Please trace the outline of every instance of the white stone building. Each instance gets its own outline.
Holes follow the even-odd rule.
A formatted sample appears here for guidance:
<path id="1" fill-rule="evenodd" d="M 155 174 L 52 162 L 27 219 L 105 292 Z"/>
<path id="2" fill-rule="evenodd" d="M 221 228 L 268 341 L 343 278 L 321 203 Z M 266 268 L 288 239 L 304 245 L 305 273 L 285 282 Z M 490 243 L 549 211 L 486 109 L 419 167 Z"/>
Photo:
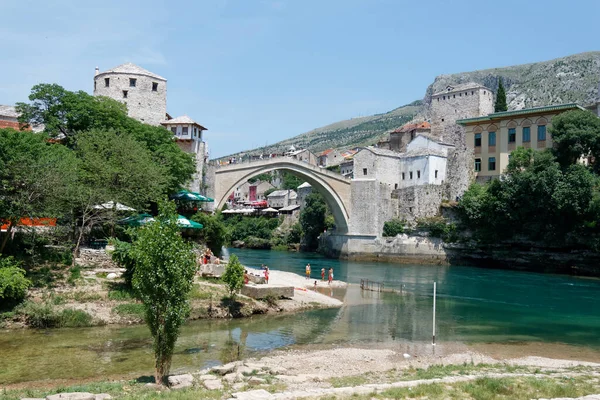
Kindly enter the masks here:
<path id="1" fill-rule="evenodd" d="M 341 175 L 345 177 L 352 178 L 353 176 L 354 165 L 354 161 L 353 158 L 351 158 L 344 161 L 344 162 L 340 164 L 340 171 Z"/>
<path id="2" fill-rule="evenodd" d="M 300 207 L 302 210 L 304 207 L 306 198 L 312 193 L 312 187 L 308 182 L 304 182 L 304 183 L 297 187 L 297 203 Z"/>
<path id="3" fill-rule="evenodd" d="M 196 169 L 189 189 L 194 192 L 200 192 L 203 179 L 203 169 L 208 158 L 207 146 L 203 140 L 202 133 L 206 128 L 196 122 L 186 115 L 161 122 L 161 125 L 173 133 L 176 139 L 178 146 L 185 152 L 194 155 L 195 159 Z"/>
<path id="4" fill-rule="evenodd" d="M 297 193 L 293 190 L 278 190 L 271 193 L 267 196 L 268 206 L 277 209 L 286 207 L 297 204 Z"/>
<path id="5" fill-rule="evenodd" d="M 100 73 L 96 66 L 94 81 L 94 95 L 109 97 L 126 104 L 129 116 L 147 124 L 158 125 L 166 119 L 167 109 L 167 80 L 162 77 L 132 63 L 126 63 Z"/>

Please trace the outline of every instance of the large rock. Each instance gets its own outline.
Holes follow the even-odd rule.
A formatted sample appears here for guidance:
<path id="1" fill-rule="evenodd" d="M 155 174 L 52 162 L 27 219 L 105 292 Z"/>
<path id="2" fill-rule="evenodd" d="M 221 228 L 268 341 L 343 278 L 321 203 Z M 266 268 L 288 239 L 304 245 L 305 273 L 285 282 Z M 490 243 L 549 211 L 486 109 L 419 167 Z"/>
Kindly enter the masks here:
<path id="1" fill-rule="evenodd" d="M 220 379 L 213 379 L 211 380 L 207 380 L 203 382 L 204 387 L 209 390 L 219 390 L 223 389 L 223 385 Z"/>
<path id="2" fill-rule="evenodd" d="M 265 379 L 254 376 L 247 381 L 249 385 L 255 386 L 263 384 L 267 383 Z"/>
<path id="3" fill-rule="evenodd" d="M 273 398 L 271 394 L 267 391 L 263 389 L 258 389 L 260 390 L 255 390 L 243 392 L 234 393 L 232 394 L 233 398 L 240 400 L 268 400 Z"/>
<path id="4" fill-rule="evenodd" d="M 243 380 L 243 376 L 241 373 L 235 372 L 231 372 L 233 373 L 229 373 L 223 376 L 223 380 L 226 382 L 230 383 L 239 382 Z"/>
<path id="5" fill-rule="evenodd" d="M 168 384 L 171 389 L 180 389 L 194 386 L 193 385 L 194 379 L 191 374 L 184 374 L 180 375 L 173 375 L 168 377 Z"/>
<path id="6" fill-rule="evenodd" d="M 241 365 L 241 362 L 233 362 L 227 364 L 215 367 L 214 367 L 210 370 L 220 375 L 224 375 L 228 374 L 232 372 L 240 365 Z"/>
<path id="7" fill-rule="evenodd" d="M 253 298 L 258 299 L 266 298 L 268 296 L 272 296 L 276 298 L 293 298 L 294 294 L 294 287 L 290 286 L 267 284 L 262 285 L 244 285 L 241 290 L 241 293 L 246 296 Z"/>
<path id="8" fill-rule="evenodd" d="M 68 393 L 60 393 L 52 395 L 47 396 L 45 400 L 107 400 L 111 399 L 111 396 L 107 394 L 99 394 L 97 395 L 92 393 L 84 392 L 70 392 Z"/>

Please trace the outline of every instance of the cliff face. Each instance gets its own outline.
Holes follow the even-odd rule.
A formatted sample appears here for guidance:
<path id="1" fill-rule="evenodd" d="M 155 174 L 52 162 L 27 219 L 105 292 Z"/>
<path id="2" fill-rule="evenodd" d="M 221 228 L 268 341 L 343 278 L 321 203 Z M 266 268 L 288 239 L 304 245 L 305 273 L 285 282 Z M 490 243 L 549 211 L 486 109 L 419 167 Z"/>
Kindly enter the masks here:
<path id="1" fill-rule="evenodd" d="M 600 80 L 600 52 L 587 52 L 547 61 L 528 64 L 438 76 L 427 89 L 423 101 L 416 101 L 386 113 L 341 121 L 304 133 L 269 146 L 236 154 L 281 153 L 292 145 L 298 148 L 307 148 L 316 153 L 329 148 L 338 148 L 343 149 L 374 144 L 389 131 L 397 128 L 414 118 L 428 118 L 431 94 L 443 90 L 449 85 L 454 85 L 470 82 L 476 82 L 496 91 L 499 77 L 503 80 L 507 93 L 508 110 L 573 102 L 585 106 L 593 103 L 598 97 L 598 84 Z"/>

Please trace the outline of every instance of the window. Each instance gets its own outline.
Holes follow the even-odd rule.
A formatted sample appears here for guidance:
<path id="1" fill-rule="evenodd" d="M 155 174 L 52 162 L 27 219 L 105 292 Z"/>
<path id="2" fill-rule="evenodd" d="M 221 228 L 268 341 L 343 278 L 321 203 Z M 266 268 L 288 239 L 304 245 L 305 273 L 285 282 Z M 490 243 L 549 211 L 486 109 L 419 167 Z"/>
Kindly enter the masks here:
<path id="1" fill-rule="evenodd" d="M 446 98 L 446 96 L 443 96 L 444 101 Z"/>
<path id="2" fill-rule="evenodd" d="M 508 143 L 515 143 L 516 139 L 516 128 L 509 128 L 508 131 Z"/>
<path id="3" fill-rule="evenodd" d="M 363 168 L 363 175 L 367 175 L 367 168 Z"/>
<path id="4" fill-rule="evenodd" d="M 97 87 L 97 83 L 95 80 L 94 82 L 94 91 L 95 91 Z"/>
<path id="5" fill-rule="evenodd" d="M 438 170 L 435 170 L 435 177 L 437 180 L 438 176 Z"/>
<path id="6" fill-rule="evenodd" d="M 441 121 L 444 122 L 444 118 L 442 118 Z"/>
<path id="7" fill-rule="evenodd" d="M 127 98 L 128 94 L 128 91 L 127 90 L 123 90 L 123 98 Z"/>
<path id="8" fill-rule="evenodd" d="M 182 127 L 182 135 L 187 135 L 188 133 L 188 127 Z"/>
<path id="9" fill-rule="evenodd" d="M 405 174 L 406 173 L 402 172 L 402 180 L 405 180 Z"/>
<path id="10" fill-rule="evenodd" d="M 475 147 L 481 147 L 481 133 L 477 133 L 474 135 L 475 141 L 474 139 Z"/>
<path id="11" fill-rule="evenodd" d="M 525 142 L 530 142 L 530 127 L 523 127 L 522 136 L 522 140 L 525 144 Z"/>
<path id="12" fill-rule="evenodd" d="M 455 95 L 453 95 L 453 98 L 455 98 Z"/>
<path id="13" fill-rule="evenodd" d="M 496 161 L 495 157 L 489 157 L 488 162 L 488 170 L 491 171 L 495 171 L 496 169 Z"/>
<path id="14" fill-rule="evenodd" d="M 177 133 L 177 128 L 175 127 L 171 127 L 171 130 L 174 135 L 178 134 Z"/>
<path id="15" fill-rule="evenodd" d="M 129 78 L 129 86 L 132 87 L 136 87 L 136 83 L 137 79 L 133 78 Z"/>
<path id="16" fill-rule="evenodd" d="M 417 173 L 417 178 L 419 179 L 421 176 L 420 170 L 418 170 Z"/>
<path id="17" fill-rule="evenodd" d="M 413 173 L 411 170 L 409 173 L 409 177 L 412 181 L 413 177 Z"/>
<path id="18" fill-rule="evenodd" d="M 104 79 L 105 85 L 105 87 L 109 87 L 110 85 L 110 78 L 106 78 Z"/>
<path id="19" fill-rule="evenodd" d="M 537 128 L 537 140 L 540 141 L 545 141 L 546 139 L 546 126 L 544 125 L 539 125 Z"/>
<path id="20" fill-rule="evenodd" d="M 475 172 L 480 172 L 481 170 L 481 160 L 480 158 L 476 158 L 475 161 Z"/>
<path id="21" fill-rule="evenodd" d="M 398 189 L 398 184 L 396 183 L 394 187 L 396 188 L 394 189 Z"/>
<path id="22" fill-rule="evenodd" d="M 496 146 L 496 132 L 489 132 L 488 139 L 488 144 L 491 148 L 491 146 Z"/>
<path id="23" fill-rule="evenodd" d="M 156 92 L 158 88 L 158 83 L 154 82 L 152 84 L 152 91 Z"/>

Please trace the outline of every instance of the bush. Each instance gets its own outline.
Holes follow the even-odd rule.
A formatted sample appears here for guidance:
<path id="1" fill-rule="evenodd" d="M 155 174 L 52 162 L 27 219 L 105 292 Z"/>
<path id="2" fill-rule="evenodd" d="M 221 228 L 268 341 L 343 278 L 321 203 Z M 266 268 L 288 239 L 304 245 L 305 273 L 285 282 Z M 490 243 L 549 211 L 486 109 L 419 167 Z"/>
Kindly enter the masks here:
<path id="1" fill-rule="evenodd" d="M 132 279 L 135 269 L 135 261 L 131 253 L 131 249 L 132 247 L 131 243 L 125 242 L 115 238 L 114 238 L 109 242 L 115 248 L 111 255 L 112 260 L 120 266 L 120 267 L 125 268 L 125 272 L 122 275 L 127 286 L 128 287 L 132 287 Z"/>
<path id="2" fill-rule="evenodd" d="M 113 312 L 120 315 L 127 316 L 127 315 L 131 316 L 135 316 L 143 319 L 144 317 L 145 309 L 143 304 L 135 303 L 128 303 L 124 304 L 120 304 L 113 308 Z"/>
<path id="3" fill-rule="evenodd" d="M 233 298 L 238 290 L 242 288 L 244 280 L 244 267 L 239 261 L 236 255 L 231 255 L 222 278 L 223 282 L 225 282 L 228 287 L 231 297 Z"/>
<path id="4" fill-rule="evenodd" d="M 302 236 L 302 227 L 299 223 L 295 223 L 291 228 L 286 238 L 286 241 L 288 245 L 294 244 L 298 244 L 301 242 Z"/>
<path id="5" fill-rule="evenodd" d="M 384 222 L 383 231 L 382 235 L 385 237 L 394 237 L 405 232 L 405 222 L 397 219 L 392 219 L 392 220 Z"/>
<path id="6" fill-rule="evenodd" d="M 417 229 L 428 232 L 430 236 L 434 237 L 441 238 L 447 241 L 452 241 L 456 240 L 456 233 L 457 229 L 455 224 L 447 223 L 446 219 L 442 217 L 430 217 L 428 218 L 422 218 L 417 221 Z"/>
<path id="7" fill-rule="evenodd" d="M 31 301 L 27 301 L 20 306 L 15 310 L 18 314 L 23 316 L 26 322 L 30 327 L 43 329 L 48 328 L 61 327 L 61 316 L 56 311 L 50 302 L 38 303 Z"/>
<path id="8" fill-rule="evenodd" d="M 60 327 L 87 327 L 92 326 L 93 319 L 91 315 L 86 312 L 81 310 L 71 309 L 64 309 L 60 315 Z"/>
<path id="9" fill-rule="evenodd" d="M 249 237 L 248 237 L 244 240 L 245 246 L 245 247 L 253 249 L 270 249 L 271 247 L 271 242 L 269 239 L 265 239 L 252 236 Z"/>
<path id="10" fill-rule="evenodd" d="M 69 284 L 74 285 L 75 285 L 76 281 L 80 279 L 81 279 L 81 268 L 77 265 L 69 269 L 70 274 L 67 280 Z"/>
<path id="11" fill-rule="evenodd" d="M 227 239 L 227 228 L 218 215 L 210 215 L 200 212 L 190 218 L 194 221 L 202 224 L 204 228 L 199 231 L 199 237 L 213 252 L 216 256 L 220 256 L 221 250 Z"/>
<path id="12" fill-rule="evenodd" d="M 15 261 L 11 256 L 7 258 L 0 258 L 0 298 L 2 301 L 2 307 L 7 306 L 12 306 L 21 302 L 25 297 L 27 290 L 32 283 L 29 279 L 25 278 L 25 271 L 19 267 L 19 263 Z"/>

